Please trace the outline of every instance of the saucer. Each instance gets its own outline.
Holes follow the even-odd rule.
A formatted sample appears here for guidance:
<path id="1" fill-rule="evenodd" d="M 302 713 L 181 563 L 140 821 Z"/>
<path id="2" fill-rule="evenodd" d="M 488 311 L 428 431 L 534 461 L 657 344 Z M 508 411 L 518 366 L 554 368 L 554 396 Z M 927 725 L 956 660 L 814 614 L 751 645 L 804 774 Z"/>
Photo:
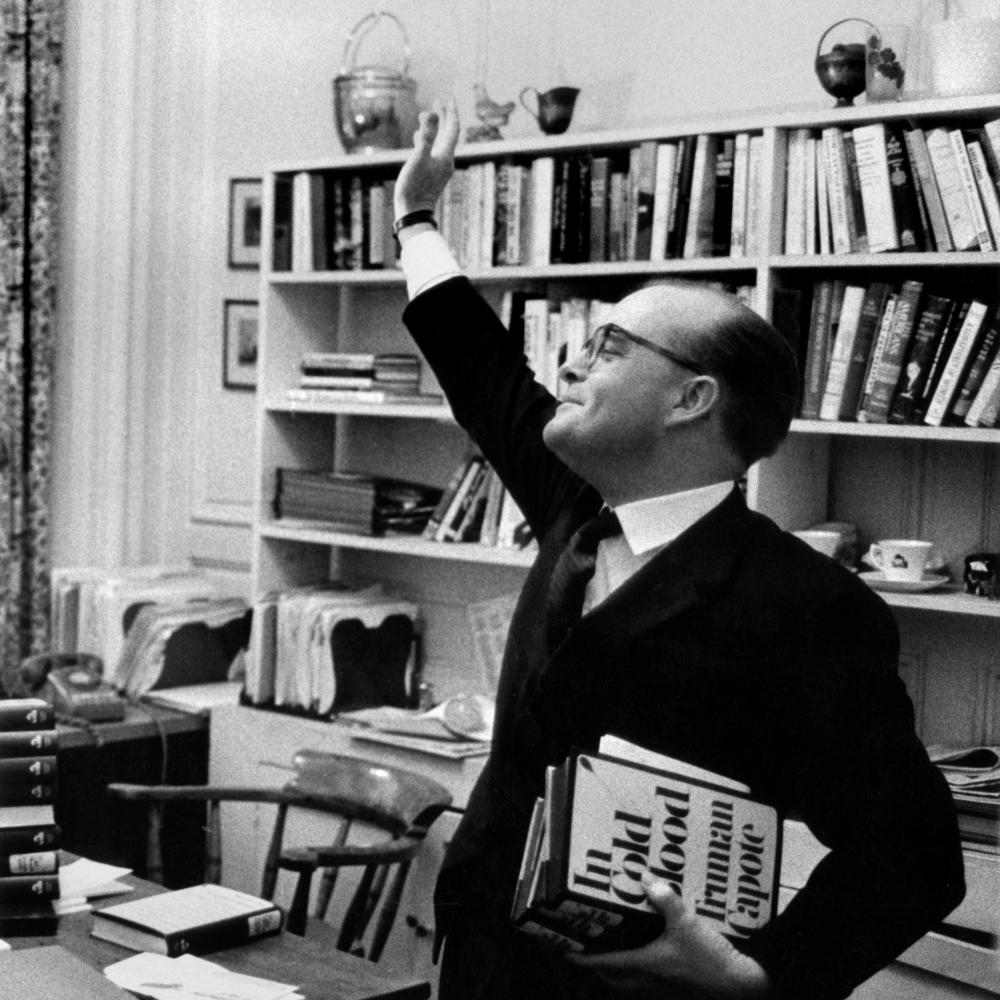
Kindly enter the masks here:
<path id="1" fill-rule="evenodd" d="M 861 571 L 858 576 L 874 589 L 887 592 L 906 593 L 919 593 L 929 591 L 941 587 L 949 582 L 949 578 L 943 575 L 927 574 L 920 580 L 887 580 L 881 570 Z"/>

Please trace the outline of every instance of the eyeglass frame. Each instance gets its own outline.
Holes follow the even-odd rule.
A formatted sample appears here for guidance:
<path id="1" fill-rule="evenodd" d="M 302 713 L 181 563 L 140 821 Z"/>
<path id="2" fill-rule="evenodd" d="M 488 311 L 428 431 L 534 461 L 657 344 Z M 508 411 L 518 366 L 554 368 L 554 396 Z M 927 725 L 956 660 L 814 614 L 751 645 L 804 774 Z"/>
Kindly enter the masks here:
<path id="1" fill-rule="evenodd" d="M 688 360 L 668 349 L 628 330 L 612 322 L 608 322 L 596 327 L 590 337 L 584 342 L 582 350 L 585 355 L 585 362 L 588 372 L 592 369 L 609 334 L 613 333 L 629 341 L 647 349 L 698 375 L 703 376 L 709 374 L 704 367 Z"/>

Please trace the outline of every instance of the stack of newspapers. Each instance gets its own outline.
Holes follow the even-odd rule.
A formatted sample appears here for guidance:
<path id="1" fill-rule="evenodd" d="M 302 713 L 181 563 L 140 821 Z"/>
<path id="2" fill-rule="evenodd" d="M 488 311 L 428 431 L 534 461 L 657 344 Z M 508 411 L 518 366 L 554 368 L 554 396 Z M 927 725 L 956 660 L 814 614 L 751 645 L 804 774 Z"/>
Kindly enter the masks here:
<path id="1" fill-rule="evenodd" d="M 726 777 L 652 751 L 613 736 L 604 736 L 596 753 L 576 752 L 559 765 L 547 768 L 545 794 L 535 802 L 512 907 L 512 921 L 518 929 L 562 951 L 600 951 L 634 947 L 652 940 L 663 927 L 662 919 L 649 902 L 641 881 L 646 872 L 669 883 L 698 916 L 732 939 L 744 938 L 767 923 L 774 914 L 777 900 L 782 826 L 775 808 L 752 797 L 747 786 Z"/>

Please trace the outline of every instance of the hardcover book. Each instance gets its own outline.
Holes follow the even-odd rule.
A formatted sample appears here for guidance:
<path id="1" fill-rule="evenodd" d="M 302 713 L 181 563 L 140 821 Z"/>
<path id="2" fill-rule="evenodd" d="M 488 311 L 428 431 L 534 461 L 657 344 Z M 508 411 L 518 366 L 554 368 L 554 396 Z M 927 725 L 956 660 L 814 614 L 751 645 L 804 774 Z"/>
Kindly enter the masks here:
<path id="1" fill-rule="evenodd" d="M 776 810 L 727 778 L 615 739 L 615 752 L 577 752 L 549 773 L 544 801 L 536 806 L 512 910 L 514 925 L 563 949 L 595 951 L 632 947 L 653 939 L 662 927 L 662 919 L 648 901 L 640 880 L 646 871 L 668 882 L 701 918 L 732 939 L 743 939 L 765 925 L 775 913 L 780 865 L 781 824 Z"/>
<path id="2" fill-rule="evenodd" d="M 29 698 L 15 698 L 0 701 L 0 733 L 21 732 L 29 730 L 53 730 L 55 725 L 54 707 L 43 699 Z"/>
<path id="3" fill-rule="evenodd" d="M 0 760 L 7 760 L 20 757 L 33 757 L 41 755 L 54 754 L 58 746 L 58 732 L 54 729 L 14 732 L 0 732 Z"/>
<path id="4" fill-rule="evenodd" d="M 917 184 L 909 158 L 903 133 L 899 126 L 887 126 L 885 134 L 885 143 L 891 191 L 899 248 L 904 251 L 925 249 L 927 245 L 917 194 Z"/>
<path id="5" fill-rule="evenodd" d="M 891 405 L 888 417 L 890 423 L 913 423 L 917 404 L 928 376 L 934 353 L 948 319 L 949 311 L 955 307 L 954 301 L 942 296 L 931 294 L 927 298 L 922 311 L 904 363 L 903 370 L 896 396 Z"/>
<path id="6" fill-rule="evenodd" d="M 218 885 L 204 884 L 120 903 L 95 912 L 91 932 L 93 936 L 138 951 L 148 951 L 173 957 L 187 953 L 204 954 L 279 933 L 283 923 L 283 911 L 273 902 Z"/>
<path id="7" fill-rule="evenodd" d="M 728 256 L 730 252 L 734 191 L 734 174 L 735 136 L 725 136 L 720 139 L 715 162 L 715 198 L 713 218 L 712 256 Z"/>

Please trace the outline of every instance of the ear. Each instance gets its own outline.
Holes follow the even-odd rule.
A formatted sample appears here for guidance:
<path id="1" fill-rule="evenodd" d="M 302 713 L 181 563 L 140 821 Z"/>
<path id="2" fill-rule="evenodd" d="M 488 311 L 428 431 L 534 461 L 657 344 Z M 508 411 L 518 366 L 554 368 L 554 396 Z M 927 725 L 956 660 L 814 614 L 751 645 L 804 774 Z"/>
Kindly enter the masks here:
<path id="1" fill-rule="evenodd" d="M 689 378 L 678 388 L 676 397 L 668 410 L 667 420 L 671 423 L 691 422 L 695 420 L 707 418 L 719 401 L 721 392 L 718 380 L 712 375 L 697 375 Z"/>

